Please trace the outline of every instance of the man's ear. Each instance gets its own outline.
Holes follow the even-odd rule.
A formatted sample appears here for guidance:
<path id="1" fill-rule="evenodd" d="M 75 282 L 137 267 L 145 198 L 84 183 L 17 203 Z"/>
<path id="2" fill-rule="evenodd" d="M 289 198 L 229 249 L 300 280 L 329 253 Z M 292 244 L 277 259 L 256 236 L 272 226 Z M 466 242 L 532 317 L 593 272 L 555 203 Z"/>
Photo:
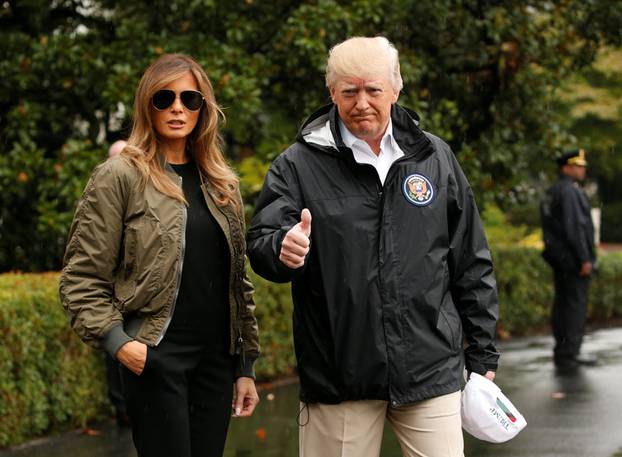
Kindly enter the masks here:
<path id="1" fill-rule="evenodd" d="M 334 86 L 330 88 L 329 87 L 329 91 L 332 102 L 335 103 L 334 94 L 335 96 L 335 91 L 336 91 Z"/>
<path id="2" fill-rule="evenodd" d="M 397 91 L 393 93 L 392 105 L 393 103 L 394 105 L 397 101 L 399 97 L 399 91 Z"/>

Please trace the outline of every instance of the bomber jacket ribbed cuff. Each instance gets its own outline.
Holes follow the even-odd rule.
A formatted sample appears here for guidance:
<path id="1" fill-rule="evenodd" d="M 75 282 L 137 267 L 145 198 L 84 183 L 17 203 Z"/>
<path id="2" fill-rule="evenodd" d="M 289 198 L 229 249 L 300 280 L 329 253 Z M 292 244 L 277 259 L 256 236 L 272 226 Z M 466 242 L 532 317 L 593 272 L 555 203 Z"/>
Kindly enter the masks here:
<path id="1" fill-rule="evenodd" d="M 116 353 L 122 346 L 128 342 L 133 341 L 133 338 L 126 334 L 122 324 L 112 327 L 108 332 L 102 339 L 102 345 L 105 350 L 114 358 L 116 358 Z"/>
<path id="2" fill-rule="evenodd" d="M 238 354 L 235 366 L 235 378 L 236 380 L 241 377 L 246 377 L 256 379 L 254 368 L 254 364 L 257 358 L 246 355 L 244 359 L 245 364 L 242 364 L 242 359 Z"/>

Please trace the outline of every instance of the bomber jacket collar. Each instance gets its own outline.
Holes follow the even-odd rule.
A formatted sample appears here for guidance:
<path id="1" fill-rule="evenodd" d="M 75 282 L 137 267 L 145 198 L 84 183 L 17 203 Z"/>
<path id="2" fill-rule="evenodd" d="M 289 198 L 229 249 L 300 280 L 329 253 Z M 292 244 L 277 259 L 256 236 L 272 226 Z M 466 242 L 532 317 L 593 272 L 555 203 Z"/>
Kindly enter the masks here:
<path id="1" fill-rule="evenodd" d="M 320 150 L 326 153 L 344 158 L 350 162 L 354 162 L 352 151 L 344 143 L 338 125 L 338 111 L 336 106 L 332 103 L 320 108 L 309 117 L 303 124 L 297 135 L 297 141 Z M 393 126 L 393 134 L 396 141 L 407 157 L 415 157 L 419 160 L 424 158 L 433 152 L 432 143 L 418 125 L 419 117 L 416 112 L 394 103 L 391 110 L 391 118 Z M 306 141 L 305 136 L 320 129 L 324 128 L 328 124 L 332 137 L 322 144 L 311 143 Z"/>

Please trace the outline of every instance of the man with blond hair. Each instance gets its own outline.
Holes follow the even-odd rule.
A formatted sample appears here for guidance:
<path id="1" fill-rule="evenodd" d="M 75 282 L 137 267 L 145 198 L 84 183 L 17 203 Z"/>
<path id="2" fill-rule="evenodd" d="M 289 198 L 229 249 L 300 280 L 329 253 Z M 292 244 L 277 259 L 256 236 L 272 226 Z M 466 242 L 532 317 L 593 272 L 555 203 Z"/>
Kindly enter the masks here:
<path id="1" fill-rule="evenodd" d="M 331 49 L 326 68 L 326 83 L 333 103 L 318 110 L 303 125 L 294 143 L 272 163 L 265 179 L 248 236 L 248 252 L 254 270 L 264 277 L 277 282 L 292 281 L 294 337 L 300 382 L 300 456 L 305 457 L 378 457 L 385 419 L 391 423 L 405 456 L 451 457 L 464 455 L 459 403 L 464 368 L 493 379 L 499 356 L 494 343 L 498 310 L 496 287 L 490 254 L 470 186 L 447 143 L 419 128 L 417 114 L 396 104 L 402 84 L 397 50 L 387 39 L 355 37 Z"/>

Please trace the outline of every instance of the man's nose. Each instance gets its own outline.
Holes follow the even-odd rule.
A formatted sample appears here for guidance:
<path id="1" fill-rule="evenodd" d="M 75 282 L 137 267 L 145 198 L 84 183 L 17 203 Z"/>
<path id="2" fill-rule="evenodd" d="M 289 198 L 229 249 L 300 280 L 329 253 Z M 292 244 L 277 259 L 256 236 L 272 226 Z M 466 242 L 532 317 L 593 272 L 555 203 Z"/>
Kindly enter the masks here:
<path id="1" fill-rule="evenodd" d="M 367 95 L 364 91 L 362 91 L 357 94 L 356 101 L 356 108 L 361 111 L 362 111 L 366 110 L 369 106 Z"/>

